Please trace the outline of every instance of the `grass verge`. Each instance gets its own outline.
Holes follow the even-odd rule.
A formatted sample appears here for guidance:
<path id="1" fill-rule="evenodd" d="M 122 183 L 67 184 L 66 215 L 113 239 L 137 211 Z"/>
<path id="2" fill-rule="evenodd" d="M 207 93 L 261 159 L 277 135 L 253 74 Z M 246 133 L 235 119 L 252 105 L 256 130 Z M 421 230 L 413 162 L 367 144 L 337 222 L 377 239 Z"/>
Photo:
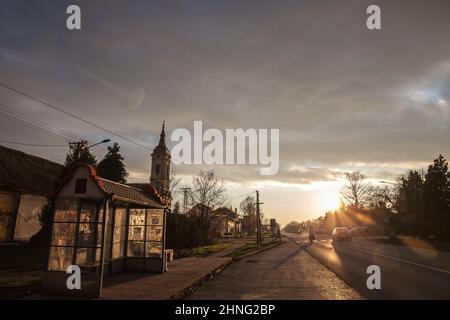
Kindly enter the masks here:
<path id="1" fill-rule="evenodd" d="M 273 241 L 264 242 L 260 244 L 252 243 L 247 244 L 241 247 L 230 253 L 227 257 L 230 257 L 234 259 L 239 258 L 250 253 L 255 252 L 257 251 L 280 243 L 278 240 L 271 240 Z"/>
<path id="2" fill-rule="evenodd" d="M 200 256 L 207 256 L 213 254 L 222 250 L 225 249 L 233 244 L 234 243 L 226 242 L 222 242 L 224 243 L 219 243 L 208 245 L 203 246 L 195 248 L 192 251 L 193 255 Z"/>

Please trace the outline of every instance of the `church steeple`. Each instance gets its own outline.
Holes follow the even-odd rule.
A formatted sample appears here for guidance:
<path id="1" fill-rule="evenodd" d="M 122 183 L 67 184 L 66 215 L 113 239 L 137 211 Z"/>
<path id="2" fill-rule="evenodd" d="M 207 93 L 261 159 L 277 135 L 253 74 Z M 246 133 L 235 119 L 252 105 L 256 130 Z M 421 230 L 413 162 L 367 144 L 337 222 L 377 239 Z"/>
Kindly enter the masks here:
<path id="1" fill-rule="evenodd" d="M 159 142 L 158 147 L 166 147 L 165 140 L 165 120 L 163 120 L 162 130 L 160 134 L 160 138 Z"/>
<path id="2" fill-rule="evenodd" d="M 169 204 L 171 199 L 170 188 L 170 171 L 171 157 L 170 152 L 166 145 L 165 138 L 166 137 L 165 130 L 165 121 L 163 121 L 162 129 L 160 135 L 159 143 L 155 148 L 151 156 L 152 160 L 151 167 L 150 183 L 158 190 Z"/>

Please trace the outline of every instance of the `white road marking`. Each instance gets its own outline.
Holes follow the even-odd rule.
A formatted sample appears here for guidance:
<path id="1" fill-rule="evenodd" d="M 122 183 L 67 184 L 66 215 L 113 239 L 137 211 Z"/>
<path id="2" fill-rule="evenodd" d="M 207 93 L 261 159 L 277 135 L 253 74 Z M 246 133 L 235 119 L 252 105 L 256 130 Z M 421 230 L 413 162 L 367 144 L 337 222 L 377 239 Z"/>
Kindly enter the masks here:
<path id="1" fill-rule="evenodd" d="M 405 263 L 416 266 L 435 271 L 450 275 L 450 271 L 448 270 L 437 268 L 432 266 L 419 263 L 387 255 L 379 253 L 369 251 L 357 248 L 350 246 L 343 246 L 343 247 L 351 249 L 365 253 L 371 255 L 375 255 L 389 259 Z M 323 244 L 322 241 L 325 242 L 329 242 L 329 240 L 324 239 L 320 239 L 320 243 L 319 241 L 315 241 L 315 243 L 320 245 L 321 246 L 329 249 L 333 249 L 333 247 L 329 247 Z M 305 241 L 294 241 L 299 244 L 300 244 Z"/>
<path id="2" fill-rule="evenodd" d="M 369 251 L 357 248 L 350 246 L 343 246 L 354 250 L 362 252 L 367 254 L 380 256 L 386 258 L 397 261 L 413 265 L 424 268 L 443 273 L 448 274 L 450 275 L 450 271 L 419 263 L 391 256 L 379 253 Z"/>

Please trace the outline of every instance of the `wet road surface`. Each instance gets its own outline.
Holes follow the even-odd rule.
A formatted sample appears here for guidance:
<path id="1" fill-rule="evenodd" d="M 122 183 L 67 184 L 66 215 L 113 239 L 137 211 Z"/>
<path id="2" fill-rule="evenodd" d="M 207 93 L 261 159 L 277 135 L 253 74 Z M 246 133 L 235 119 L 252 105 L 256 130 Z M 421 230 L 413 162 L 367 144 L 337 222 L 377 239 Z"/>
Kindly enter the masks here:
<path id="1" fill-rule="evenodd" d="M 283 299 L 362 299 L 361 295 L 346 284 L 334 274 L 304 251 L 299 244 L 286 239 L 287 242 L 276 247 L 243 259 L 230 265 L 227 269 L 197 289 L 188 299 Z"/>
<path id="2" fill-rule="evenodd" d="M 311 244 L 305 236 L 288 236 L 306 250 L 312 256 L 329 268 L 348 284 L 359 292 L 365 297 L 371 299 L 450 299 L 450 253 L 430 249 L 421 249 L 412 247 L 384 244 L 362 239 L 355 239 L 351 241 L 338 241 L 332 242 L 329 236 L 321 235 Z M 368 290 L 366 282 L 368 277 L 367 270 L 368 265 L 378 265 L 381 270 L 381 290 Z"/>

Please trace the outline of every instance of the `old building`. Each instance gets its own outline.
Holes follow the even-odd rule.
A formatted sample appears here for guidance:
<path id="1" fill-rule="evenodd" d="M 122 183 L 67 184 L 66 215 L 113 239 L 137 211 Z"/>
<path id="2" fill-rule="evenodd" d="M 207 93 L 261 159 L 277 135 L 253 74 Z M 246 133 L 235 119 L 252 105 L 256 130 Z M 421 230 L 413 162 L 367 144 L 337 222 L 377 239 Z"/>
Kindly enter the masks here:
<path id="1" fill-rule="evenodd" d="M 233 235 L 242 233 L 242 219 L 237 212 L 237 207 L 233 211 L 231 207 L 220 207 L 216 209 L 213 209 L 205 205 L 198 203 L 186 212 L 187 216 L 200 218 L 201 217 L 205 217 L 209 221 L 210 233 L 211 237 L 218 237 L 226 235 Z"/>
<path id="2" fill-rule="evenodd" d="M 39 220 L 39 216 L 42 208 L 47 202 L 47 197 L 54 191 L 61 177 L 64 167 L 51 161 L 19 151 L 0 146 L 0 242 L 15 241 L 27 241 L 41 229 L 41 224 Z"/>
<path id="3" fill-rule="evenodd" d="M 186 215 L 192 217 L 202 217 L 209 216 L 212 210 L 209 206 L 204 205 L 200 203 L 197 203 L 190 209 L 186 212 Z"/>
<path id="4" fill-rule="evenodd" d="M 220 236 L 229 235 L 233 235 L 241 233 L 241 221 L 237 213 L 237 209 L 233 210 L 230 208 L 225 207 L 221 207 L 216 209 L 211 212 L 211 232 L 215 235 Z"/>

